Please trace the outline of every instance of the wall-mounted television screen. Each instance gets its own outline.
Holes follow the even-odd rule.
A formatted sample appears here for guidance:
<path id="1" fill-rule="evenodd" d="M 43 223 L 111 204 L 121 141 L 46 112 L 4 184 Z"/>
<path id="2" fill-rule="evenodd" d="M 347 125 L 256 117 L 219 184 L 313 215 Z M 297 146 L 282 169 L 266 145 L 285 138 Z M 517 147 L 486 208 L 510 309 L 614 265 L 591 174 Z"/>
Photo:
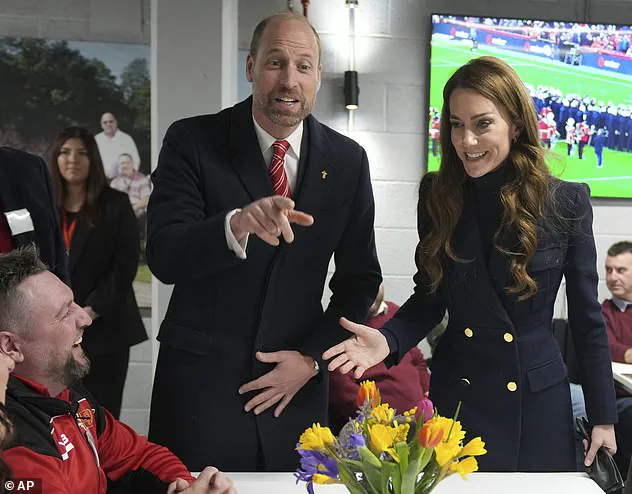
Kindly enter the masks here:
<path id="1" fill-rule="evenodd" d="M 517 71 L 531 94 L 538 117 L 541 143 L 563 159 L 549 159 L 552 172 L 563 179 L 589 183 L 593 197 L 632 198 L 632 26 L 593 24 L 571 22 L 460 16 L 434 14 L 432 20 L 429 110 L 428 171 L 437 170 L 439 166 L 439 122 L 444 84 L 457 67 L 478 56 L 491 55 L 504 59 Z"/>

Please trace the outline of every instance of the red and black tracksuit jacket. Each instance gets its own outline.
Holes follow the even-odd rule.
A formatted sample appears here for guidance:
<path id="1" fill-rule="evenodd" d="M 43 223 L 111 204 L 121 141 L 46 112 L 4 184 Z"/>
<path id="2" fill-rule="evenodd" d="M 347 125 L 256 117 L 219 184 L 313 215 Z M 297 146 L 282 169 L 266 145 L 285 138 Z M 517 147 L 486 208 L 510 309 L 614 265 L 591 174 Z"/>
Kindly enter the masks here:
<path id="1" fill-rule="evenodd" d="M 191 482 L 193 478 L 184 464 L 166 448 L 152 443 L 115 418 L 105 409 L 99 406 L 93 397 L 84 389 L 78 385 L 65 390 L 56 397 L 51 397 L 47 389 L 36 383 L 12 375 L 9 380 L 6 406 L 15 429 L 13 438 L 8 449 L 1 454 L 11 470 L 11 479 L 34 480 L 41 486 L 41 492 L 58 494 L 83 493 L 106 494 L 107 479 L 116 481 L 134 472 L 150 473 L 163 486 L 179 477 Z"/>

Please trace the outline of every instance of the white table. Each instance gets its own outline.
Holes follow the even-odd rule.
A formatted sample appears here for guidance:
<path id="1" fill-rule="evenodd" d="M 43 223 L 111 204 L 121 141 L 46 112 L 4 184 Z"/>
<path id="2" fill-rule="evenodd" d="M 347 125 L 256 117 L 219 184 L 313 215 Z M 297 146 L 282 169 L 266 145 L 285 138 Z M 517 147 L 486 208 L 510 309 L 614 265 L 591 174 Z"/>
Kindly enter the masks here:
<path id="1" fill-rule="evenodd" d="M 628 364 L 615 362 L 612 362 L 612 368 L 614 380 L 622 386 L 628 392 L 632 393 L 632 364 Z"/>
<path id="2" fill-rule="evenodd" d="M 603 494 L 602 490 L 584 473 L 474 473 L 469 475 L 465 482 L 459 475 L 455 474 L 441 482 L 431 494 L 558 494 L 562 493 L 585 494 Z M 239 494 L 276 494 L 280 493 L 305 494 L 306 490 L 305 483 L 301 482 L 297 485 L 295 479 L 291 473 L 229 473 Z M 342 485 L 315 485 L 315 493 L 320 494 L 344 494 L 348 492 Z"/>

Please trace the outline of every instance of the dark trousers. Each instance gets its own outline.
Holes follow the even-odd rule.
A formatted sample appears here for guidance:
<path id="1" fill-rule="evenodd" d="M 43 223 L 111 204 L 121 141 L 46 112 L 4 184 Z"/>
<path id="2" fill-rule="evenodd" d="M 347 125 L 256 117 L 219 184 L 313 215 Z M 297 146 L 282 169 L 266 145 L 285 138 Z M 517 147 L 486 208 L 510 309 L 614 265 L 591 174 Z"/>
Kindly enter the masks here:
<path id="1" fill-rule="evenodd" d="M 101 406 L 105 407 L 115 418 L 119 419 L 120 415 L 123 391 L 129 363 L 129 348 L 112 353 L 89 356 L 91 364 L 89 373 L 83 380 L 83 384 L 94 396 Z"/>

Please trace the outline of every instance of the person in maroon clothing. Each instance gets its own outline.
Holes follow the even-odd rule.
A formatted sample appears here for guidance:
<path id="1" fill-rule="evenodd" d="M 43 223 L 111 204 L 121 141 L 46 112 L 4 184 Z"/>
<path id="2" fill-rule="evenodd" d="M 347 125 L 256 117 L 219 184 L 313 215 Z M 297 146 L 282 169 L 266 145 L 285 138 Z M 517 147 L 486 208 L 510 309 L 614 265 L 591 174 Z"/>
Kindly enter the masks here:
<path id="1" fill-rule="evenodd" d="M 605 265 L 606 271 L 606 284 L 613 297 L 602 302 L 602 312 L 606 325 L 612 360 L 616 362 L 632 364 L 632 241 L 622 241 L 614 244 L 608 249 Z M 617 411 L 619 422 L 615 428 L 619 450 L 616 458 L 623 472 L 627 472 L 627 466 L 632 456 L 632 396 L 617 386 Z"/>
<path id="2" fill-rule="evenodd" d="M 32 245 L 0 255 L 0 353 L 11 358 L 15 365 L 7 390 L 7 408 L 14 425 L 14 436 L 2 455 L 15 479 L 39 479 L 41 493 L 87 492 L 97 494 L 106 494 L 107 478 L 116 481 L 133 472 L 144 471 L 160 481 L 162 492 L 177 493 L 236 494 L 229 479 L 211 467 L 196 481 L 184 464 L 166 448 L 150 442 L 116 419 L 93 398 L 78 382 L 89 370 L 89 362 L 81 347 L 83 332 L 91 322 L 89 314 L 74 302 L 72 290 L 45 267 Z"/>
<path id="3" fill-rule="evenodd" d="M 401 413 L 416 406 L 421 410 L 421 405 L 424 398 L 428 394 L 430 379 L 427 362 L 418 347 L 413 347 L 405 356 L 399 365 L 387 369 L 385 364 L 381 362 L 367 371 L 361 380 L 373 380 L 379 388 L 382 402 L 387 403 Z M 342 374 L 334 371 L 330 376 L 329 407 L 330 425 L 333 431 L 337 431 L 354 415 L 357 408 L 356 399 L 360 382 L 354 378 L 353 373 Z M 384 286 L 380 285 L 377 297 L 370 309 L 366 324 L 370 327 L 377 329 L 381 327 L 396 313 L 399 308 L 397 304 L 384 300 Z"/>

